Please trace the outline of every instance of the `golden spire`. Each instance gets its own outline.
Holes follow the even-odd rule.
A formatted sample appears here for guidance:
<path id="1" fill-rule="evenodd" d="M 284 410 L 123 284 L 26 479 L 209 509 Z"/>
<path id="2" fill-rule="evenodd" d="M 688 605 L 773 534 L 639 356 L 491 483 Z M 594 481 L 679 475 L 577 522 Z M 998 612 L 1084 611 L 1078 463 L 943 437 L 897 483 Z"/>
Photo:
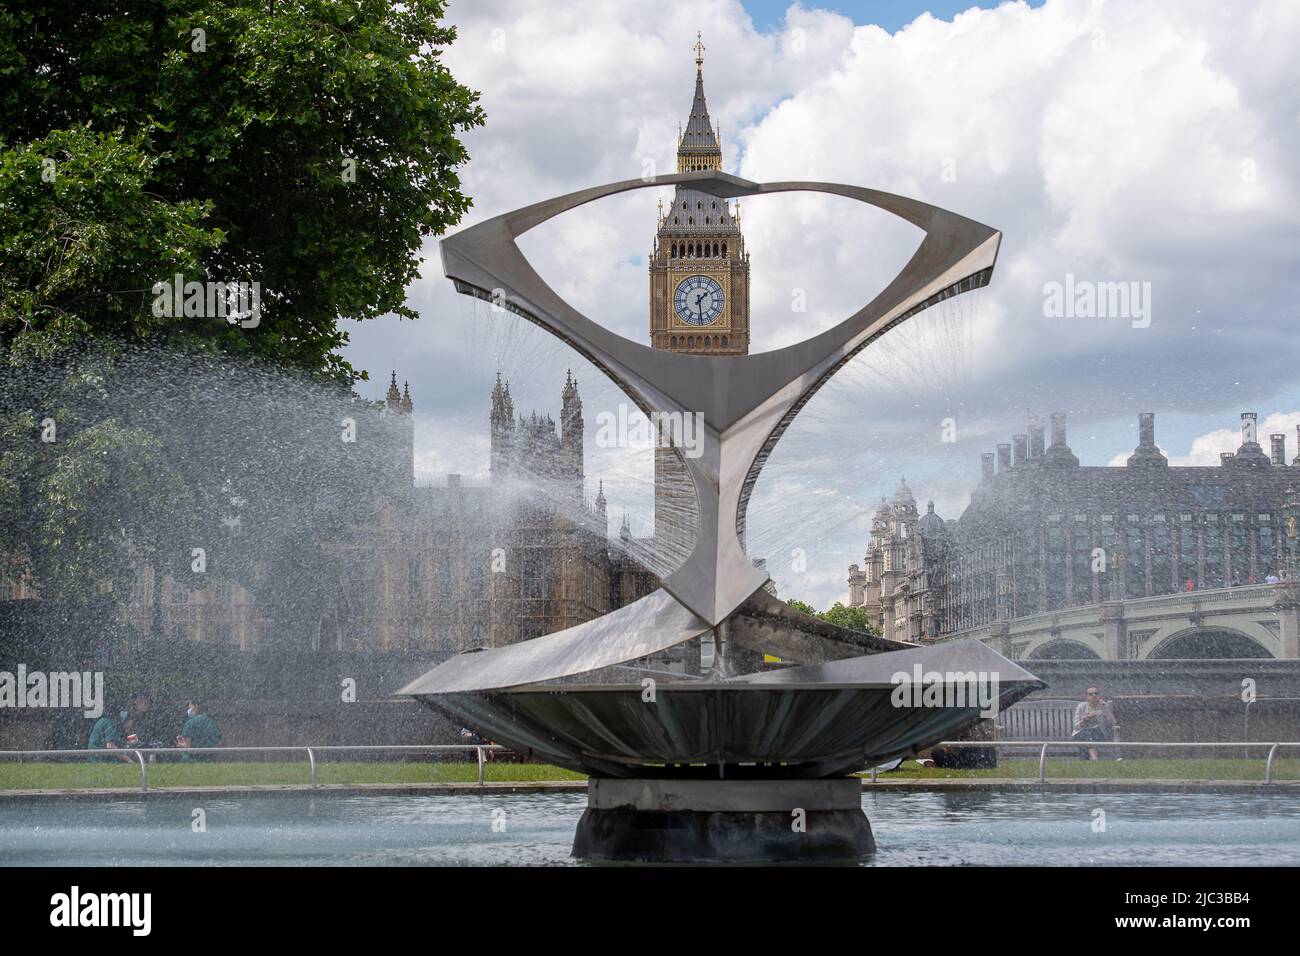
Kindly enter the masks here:
<path id="1" fill-rule="evenodd" d="M 703 55 L 704 47 L 701 40 L 701 33 L 697 30 L 697 42 L 694 46 L 696 54 L 697 73 L 702 72 Z"/>

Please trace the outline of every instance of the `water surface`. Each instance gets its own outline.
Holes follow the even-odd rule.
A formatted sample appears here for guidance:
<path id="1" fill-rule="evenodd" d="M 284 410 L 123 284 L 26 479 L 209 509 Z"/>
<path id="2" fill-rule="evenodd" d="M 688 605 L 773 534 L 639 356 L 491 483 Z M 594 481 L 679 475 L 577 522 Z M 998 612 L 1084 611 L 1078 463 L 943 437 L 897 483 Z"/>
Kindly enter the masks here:
<path id="1" fill-rule="evenodd" d="M 498 795 L 242 796 L 234 798 L 77 801 L 22 800 L 0 803 L 0 865 L 135 866 L 166 865 L 428 865 L 487 866 L 576 865 L 569 855 L 574 828 L 586 804 L 585 792 Z M 863 807 L 872 822 L 880 851 L 865 865 L 1300 865 L 1300 804 L 1287 794 L 1097 794 L 893 791 L 864 794 Z"/>

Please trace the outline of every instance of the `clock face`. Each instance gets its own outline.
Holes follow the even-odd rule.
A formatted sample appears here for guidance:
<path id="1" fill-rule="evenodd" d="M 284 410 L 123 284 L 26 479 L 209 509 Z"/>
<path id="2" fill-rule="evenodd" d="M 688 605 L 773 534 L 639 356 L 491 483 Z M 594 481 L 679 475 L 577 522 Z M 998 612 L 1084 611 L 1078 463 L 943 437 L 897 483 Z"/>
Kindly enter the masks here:
<path id="1" fill-rule="evenodd" d="M 715 323 L 722 314 L 724 306 L 724 292 L 719 283 L 713 278 L 703 275 L 696 275 L 685 278 L 677 287 L 674 294 L 674 308 L 681 321 L 694 326 L 705 326 Z"/>

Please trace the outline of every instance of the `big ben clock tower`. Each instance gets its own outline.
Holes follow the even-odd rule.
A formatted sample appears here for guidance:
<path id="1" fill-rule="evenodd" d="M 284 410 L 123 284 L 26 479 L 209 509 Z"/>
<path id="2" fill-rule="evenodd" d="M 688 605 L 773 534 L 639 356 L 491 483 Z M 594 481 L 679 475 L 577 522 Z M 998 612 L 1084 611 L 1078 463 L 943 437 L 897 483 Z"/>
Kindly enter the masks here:
<path id="1" fill-rule="evenodd" d="M 723 200 L 679 184 L 670 207 L 660 213 L 654 248 L 650 260 L 650 339 L 653 348 L 704 355 L 747 355 L 750 340 L 749 291 L 749 262 L 739 224 L 739 210 Z M 677 149 L 677 172 L 722 168 L 720 140 L 710 121 L 702 83 L 703 46 L 697 35 L 696 54 L 697 72 L 692 110 Z"/>
<path id="2" fill-rule="evenodd" d="M 654 246 L 649 262 L 650 308 L 650 343 L 653 348 L 704 356 L 735 356 L 748 354 L 750 342 L 749 277 L 750 265 L 739 223 L 739 205 L 678 184 L 670 208 L 660 210 Z M 697 521 L 695 495 L 687 473 L 673 449 L 655 449 L 655 531 L 657 559 L 664 569 L 677 567 L 689 554 Z M 697 33 L 695 90 L 690 115 L 677 148 L 677 172 L 722 169 L 721 139 L 710 120 L 702 84 L 703 45 Z"/>

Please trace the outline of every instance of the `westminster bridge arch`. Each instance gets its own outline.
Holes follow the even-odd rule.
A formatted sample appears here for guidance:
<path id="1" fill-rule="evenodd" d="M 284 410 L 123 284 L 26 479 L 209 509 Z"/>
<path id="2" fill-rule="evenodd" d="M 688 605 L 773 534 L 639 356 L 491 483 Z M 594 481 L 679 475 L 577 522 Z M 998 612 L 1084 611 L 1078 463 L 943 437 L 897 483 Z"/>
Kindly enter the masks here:
<path id="1" fill-rule="evenodd" d="M 1081 606 L 992 623 L 944 636 L 941 641 L 972 638 L 987 642 L 1014 660 L 1049 660 L 1072 659 L 1129 660 L 1251 658 L 1300 658 L 1300 581 L 1186 592 Z"/>

